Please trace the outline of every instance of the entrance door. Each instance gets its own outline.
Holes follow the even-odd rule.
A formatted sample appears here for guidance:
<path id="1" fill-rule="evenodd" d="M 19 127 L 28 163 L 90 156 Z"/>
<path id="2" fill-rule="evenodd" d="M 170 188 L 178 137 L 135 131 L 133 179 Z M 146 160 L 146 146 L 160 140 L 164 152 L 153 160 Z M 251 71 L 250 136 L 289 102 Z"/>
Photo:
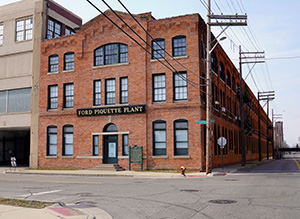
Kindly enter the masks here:
<path id="1" fill-rule="evenodd" d="M 116 135 L 106 135 L 108 136 L 104 136 L 104 152 L 103 163 L 107 163 L 111 164 L 114 163 L 118 163 L 118 157 L 117 159 L 118 153 L 118 136 Z"/>

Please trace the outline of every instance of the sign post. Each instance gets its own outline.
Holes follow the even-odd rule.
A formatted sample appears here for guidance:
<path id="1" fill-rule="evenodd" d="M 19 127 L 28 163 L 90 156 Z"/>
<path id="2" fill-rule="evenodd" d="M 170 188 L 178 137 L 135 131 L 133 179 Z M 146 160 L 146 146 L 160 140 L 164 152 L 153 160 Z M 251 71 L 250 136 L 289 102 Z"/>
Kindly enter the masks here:
<path id="1" fill-rule="evenodd" d="M 222 150 L 222 172 L 223 170 L 223 150 L 225 146 L 227 143 L 227 141 L 225 137 L 221 137 L 218 139 L 218 143 L 219 145 Z"/>
<path id="2" fill-rule="evenodd" d="M 131 170 L 131 163 L 140 163 L 141 165 L 141 170 L 143 170 L 143 146 L 140 147 L 136 145 L 133 145 L 135 146 L 129 148 L 129 170 Z"/>

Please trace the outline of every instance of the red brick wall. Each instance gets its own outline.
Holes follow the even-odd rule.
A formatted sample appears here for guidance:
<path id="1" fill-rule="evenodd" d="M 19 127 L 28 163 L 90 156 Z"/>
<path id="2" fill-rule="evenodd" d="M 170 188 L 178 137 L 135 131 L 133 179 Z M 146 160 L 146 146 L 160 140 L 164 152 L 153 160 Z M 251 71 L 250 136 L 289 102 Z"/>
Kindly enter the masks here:
<path id="1" fill-rule="evenodd" d="M 39 168 L 90 168 L 103 162 L 101 157 L 93 158 L 93 148 L 92 133 L 103 132 L 103 128 L 110 123 L 114 123 L 117 127 L 119 132 L 129 132 L 129 146 L 137 145 L 144 147 L 144 169 L 178 169 L 183 165 L 193 170 L 205 169 L 203 129 L 205 126 L 196 124 L 196 120 L 205 119 L 205 108 L 201 100 L 201 91 L 188 84 L 188 101 L 173 101 L 173 72 L 156 60 L 151 60 L 151 56 L 125 35 L 102 16 L 85 25 L 75 35 L 44 41 L 42 45 L 41 75 L 40 88 L 39 148 Z M 196 14 L 152 21 L 148 15 L 137 17 L 154 38 L 165 38 L 165 50 L 172 55 L 172 38 L 179 35 L 186 35 L 187 56 L 177 59 L 181 64 L 188 67 L 187 76 L 189 80 L 200 84 L 201 80 L 196 74 L 201 74 L 205 72 L 204 66 L 205 62 L 201 57 L 201 50 L 200 43 L 202 39 L 205 43 L 204 21 Z M 77 117 L 76 109 L 93 107 L 93 81 L 101 79 L 102 106 L 105 106 L 105 79 L 116 78 L 116 105 L 119 105 L 119 89 L 120 77 L 128 77 L 129 105 L 146 105 L 146 113 L 142 114 Z M 93 61 L 94 49 L 109 43 L 122 43 L 128 45 L 128 64 L 101 67 L 93 68 Z M 174 121 L 179 119 L 188 120 L 189 155 L 184 157 L 174 156 Z M 162 157 L 153 156 L 153 142 L 152 123 L 157 120 L 165 120 L 167 127 L 167 155 Z M 152 75 L 164 73 L 166 77 L 166 101 L 161 103 L 152 103 Z M 72 124 L 74 128 L 74 136 L 73 155 L 70 159 L 62 156 L 62 134 L 63 125 Z M 46 156 L 47 144 L 47 128 L 50 124 L 57 126 L 57 156 L 50 158 Z M 216 111 L 212 113 L 218 125 L 226 127 L 231 130 L 239 130 L 238 122 L 234 118 Z M 74 83 L 74 109 L 63 109 L 63 83 Z M 48 92 L 48 86 L 58 84 L 58 110 L 47 110 Z M 63 54 L 71 51 L 75 52 L 75 70 L 68 72 L 63 72 Z M 59 54 L 59 74 L 48 74 L 48 57 L 53 54 Z M 151 46 L 151 38 L 125 13 L 120 14 Z M 219 46 L 218 53 L 222 58 L 226 69 L 230 69 L 235 75 L 237 83 L 239 77 L 233 65 Z M 240 154 L 236 155 L 230 150 L 224 159 L 224 164 L 238 163 L 241 159 Z M 234 100 L 237 96 L 222 82 L 215 75 L 213 80 Z M 166 54 L 166 58 L 179 72 L 187 70 Z M 118 162 L 123 168 L 128 168 L 128 157 L 118 157 Z M 221 159 L 219 155 L 215 156 L 213 148 L 213 166 L 220 166 Z M 118 135 L 118 155 L 122 156 L 122 135 Z M 107 14 L 115 20 L 126 32 L 130 33 L 129 29 L 108 12 Z M 103 136 L 99 136 L 99 156 L 102 156 L 103 148 Z M 258 155 L 248 151 L 246 160 L 257 159 Z M 151 51 L 149 47 L 136 36 L 137 41 Z M 140 165 L 133 165 L 133 169 L 139 169 Z M 236 148 L 239 142 L 234 142 Z"/>

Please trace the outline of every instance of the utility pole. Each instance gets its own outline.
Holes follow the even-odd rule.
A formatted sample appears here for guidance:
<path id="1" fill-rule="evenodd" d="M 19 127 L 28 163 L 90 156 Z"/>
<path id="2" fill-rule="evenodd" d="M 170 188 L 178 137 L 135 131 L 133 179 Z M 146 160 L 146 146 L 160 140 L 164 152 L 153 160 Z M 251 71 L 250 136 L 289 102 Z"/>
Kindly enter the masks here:
<path id="1" fill-rule="evenodd" d="M 212 83 L 211 78 L 211 51 L 212 53 L 211 46 L 211 26 L 247 26 L 247 15 L 215 15 L 211 13 L 211 0 L 208 0 L 207 7 L 207 39 L 206 52 L 207 50 L 206 65 L 206 79 L 207 83 L 206 106 L 206 174 L 210 174 L 212 170 L 212 155 L 211 150 L 212 152 L 211 145 L 212 140 L 211 138 L 212 134 L 211 133 L 212 129 L 211 124 L 211 96 L 212 96 L 211 92 L 212 88 L 211 87 Z M 212 20 L 217 20 L 213 23 Z M 225 28 L 223 32 L 227 29 Z"/>
<path id="2" fill-rule="evenodd" d="M 267 159 L 269 159 L 269 142 L 268 129 L 269 111 L 269 101 L 275 99 L 275 91 L 268 91 L 264 92 L 258 92 L 258 119 L 259 125 L 258 123 L 259 129 L 259 161 L 261 161 L 261 135 L 260 114 L 260 110 L 259 108 L 261 99 L 262 100 L 266 100 L 267 102 Z"/>
<path id="3" fill-rule="evenodd" d="M 209 0 L 207 6 L 208 6 L 207 17 L 207 45 L 206 50 L 207 48 L 206 67 L 206 81 L 207 85 L 206 104 L 206 174 L 210 174 L 212 170 L 212 163 L 211 142 L 211 83 L 211 57 L 210 53 L 211 41 L 211 25 L 210 27 L 211 20 L 210 16 L 211 12 L 211 1 Z"/>
<path id="4" fill-rule="evenodd" d="M 240 122 L 241 126 L 240 135 L 241 143 L 240 141 L 242 153 L 242 161 L 240 165 L 245 166 L 246 161 L 245 148 L 245 140 L 244 121 L 244 109 L 243 111 L 244 105 L 243 85 L 242 68 L 242 64 L 254 64 L 253 67 L 258 63 L 265 63 L 262 59 L 266 58 L 264 56 L 264 52 L 242 52 L 241 47 L 240 45 L 239 48 L 239 61 L 240 75 L 239 79 L 240 83 L 240 92 L 239 90 L 240 95 L 239 99 L 240 105 Z M 252 68 L 247 75 L 245 79 L 246 81 L 246 79 L 251 72 Z"/>

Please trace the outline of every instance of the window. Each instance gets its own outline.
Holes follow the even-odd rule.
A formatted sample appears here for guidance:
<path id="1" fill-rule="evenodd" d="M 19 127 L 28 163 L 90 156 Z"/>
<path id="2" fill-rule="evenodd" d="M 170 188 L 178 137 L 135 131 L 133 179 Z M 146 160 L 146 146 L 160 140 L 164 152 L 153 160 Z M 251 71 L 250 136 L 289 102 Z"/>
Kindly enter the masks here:
<path id="1" fill-rule="evenodd" d="M 164 121 L 157 121 L 153 122 L 153 155 L 166 155 L 166 122 Z"/>
<path id="2" fill-rule="evenodd" d="M 3 43 L 3 25 L 4 24 L 0 23 L 0 45 L 4 44 Z"/>
<path id="3" fill-rule="evenodd" d="M 58 86 L 56 85 L 51 85 L 50 87 L 49 85 L 48 92 L 48 109 L 57 109 L 58 105 Z"/>
<path id="4" fill-rule="evenodd" d="M 226 80 L 227 84 L 230 88 L 231 86 L 231 77 L 229 72 L 227 69 Z"/>
<path id="5" fill-rule="evenodd" d="M 161 74 L 159 75 L 153 75 L 153 101 L 156 102 L 166 101 L 166 85 L 165 74 Z"/>
<path id="6" fill-rule="evenodd" d="M 99 136 L 98 135 L 94 135 L 93 138 L 93 156 L 99 156 Z"/>
<path id="7" fill-rule="evenodd" d="M 128 146 L 129 148 L 128 143 L 128 134 L 124 134 L 122 137 L 122 142 L 123 152 L 123 156 L 128 156 L 128 151 L 129 150 Z"/>
<path id="8" fill-rule="evenodd" d="M 188 155 L 188 121 L 186 120 L 176 120 L 174 123 L 174 138 L 175 145 L 174 150 L 174 155 Z"/>
<path id="9" fill-rule="evenodd" d="M 64 84 L 64 108 L 73 108 L 74 102 L 74 84 Z"/>
<path id="10" fill-rule="evenodd" d="M 235 93 L 236 89 L 235 80 L 233 76 L 232 78 L 232 89 Z"/>
<path id="11" fill-rule="evenodd" d="M 47 156 L 56 156 L 57 154 L 57 127 L 55 126 L 50 126 L 48 127 L 47 128 Z"/>
<path id="12" fill-rule="evenodd" d="M 64 70 L 74 70 L 74 52 L 67 52 L 69 53 L 65 53 L 64 56 Z"/>
<path id="13" fill-rule="evenodd" d="M 109 65 L 119 63 L 127 63 L 128 61 L 128 46 L 124 44 L 116 43 L 112 44 L 108 44 L 100 47 L 94 50 L 94 66 Z"/>
<path id="14" fill-rule="evenodd" d="M 206 59 L 206 52 L 205 48 L 206 48 L 204 45 L 203 39 L 201 39 L 201 57 L 202 59 Z"/>
<path id="15" fill-rule="evenodd" d="M 161 59 L 165 57 L 165 40 L 163 39 L 154 39 L 156 40 L 152 41 L 152 59 Z"/>
<path id="16" fill-rule="evenodd" d="M 177 72 L 179 73 L 174 73 L 174 100 L 187 100 L 187 73 L 185 72 Z"/>
<path id="17" fill-rule="evenodd" d="M 61 23 L 58 22 L 53 19 L 49 18 L 48 20 L 47 33 L 47 39 L 57 38 L 57 37 L 61 36 L 61 27 L 62 27 Z"/>
<path id="18" fill-rule="evenodd" d="M 184 36 L 177 36 L 172 39 L 173 52 L 172 52 L 173 57 L 184 56 L 186 55 L 186 37 Z"/>
<path id="19" fill-rule="evenodd" d="M 122 104 L 124 104 L 128 103 L 128 78 L 126 77 L 122 78 L 120 80 L 120 103 Z"/>
<path id="20" fill-rule="evenodd" d="M 211 67 L 214 72 L 214 73 L 218 74 L 218 61 L 216 57 L 212 52 L 211 54 Z"/>
<path id="21" fill-rule="evenodd" d="M 20 89 L 10 90 L 0 91 L 0 113 L 6 113 L 25 112 L 30 112 L 31 108 L 31 88 L 23 88 L 25 89 Z"/>
<path id="22" fill-rule="evenodd" d="M 33 31 L 33 18 L 25 18 L 27 19 L 17 20 L 16 23 L 16 41 L 21 41 L 28 40 L 32 39 Z"/>
<path id="23" fill-rule="evenodd" d="M 93 105 L 96 106 L 100 106 L 101 104 L 101 80 L 95 80 L 94 83 L 94 93 L 93 97 L 94 95 Z"/>
<path id="24" fill-rule="evenodd" d="M 71 35 L 75 33 L 74 30 L 70 29 L 72 28 L 66 27 L 65 30 L 65 35 L 68 36 L 66 35 Z"/>
<path id="25" fill-rule="evenodd" d="M 105 104 L 108 105 L 116 104 L 116 94 L 115 79 L 108 79 L 104 82 L 106 82 L 105 93 L 106 98 L 105 100 Z"/>
<path id="26" fill-rule="evenodd" d="M 49 57 L 48 72 L 58 72 L 58 55 L 55 54 L 50 56 Z"/>
<path id="27" fill-rule="evenodd" d="M 223 80 L 225 83 L 225 71 L 224 66 L 222 62 L 220 62 L 219 65 L 220 65 L 219 68 L 220 72 L 220 76 L 221 80 Z"/>
<path id="28" fill-rule="evenodd" d="M 63 156 L 72 156 L 73 154 L 73 126 L 71 125 L 66 125 L 64 126 L 63 127 Z"/>

